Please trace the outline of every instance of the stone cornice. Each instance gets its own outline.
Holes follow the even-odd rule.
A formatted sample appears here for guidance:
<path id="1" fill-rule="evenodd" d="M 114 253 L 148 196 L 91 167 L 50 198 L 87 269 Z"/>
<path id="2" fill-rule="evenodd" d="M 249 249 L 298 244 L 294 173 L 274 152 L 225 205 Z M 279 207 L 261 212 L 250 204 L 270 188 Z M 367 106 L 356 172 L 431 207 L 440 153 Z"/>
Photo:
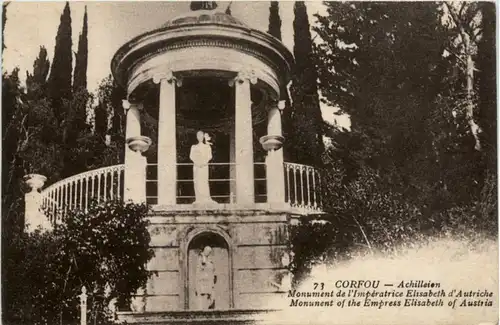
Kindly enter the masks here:
<path id="1" fill-rule="evenodd" d="M 117 67 L 126 55 L 139 49 L 144 45 L 150 44 L 158 39 L 175 41 L 173 40 L 189 37 L 198 36 L 207 39 L 212 39 L 218 36 L 219 39 L 226 38 L 231 38 L 240 41 L 249 41 L 252 43 L 263 45 L 280 53 L 289 64 L 293 64 L 293 56 L 280 40 L 266 33 L 243 26 L 228 26 L 212 23 L 212 24 L 176 26 L 161 28 L 147 32 L 136 37 L 131 40 L 118 49 L 113 58 L 111 64 L 111 70 L 114 72 Z"/>
<path id="2" fill-rule="evenodd" d="M 156 76 L 170 70 L 177 76 L 184 77 L 186 73 L 197 71 L 206 75 L 210 75 L 217 71 L 222 72 L 226 72 L 228 80 L 234 78 L 240 71 L 248 69 L 253 70 L 260 84 L 259 88 L 264 87 L 268 87 L 273 90 L 271 93 L 279 94 L 284 85 L 282 76 L 279 75 L 277 71 L 263 61 L 242 51 L 234 50 L 229 48 L 217 47 L 192 47 L 160 52 L 153 56 L 134 65 L 127 78 L 128 83 L 127 88 L 129 96 L 134 94 L 136 89 Z"/>
<path id="3" fill-rule="evenodd" d="M 286 72 L 266 56 L 260 52 L 248 47 L 225 40 L 197 39 L 187 40 L 174 43 L 166 46 L 160 47 L 139 57 L 132 63 L 128 67 L 125 71 L 125 78 L 129 78 L 133 69 L 140 64 L 149 60 L 156 55 L 166 52 L 188 48 L 205 47 L 215 47 L 232 49 L 243 52 L 256 58 L 265 63 L 281 75 Z"/>
<path id="4" fill-rule="evenodd" d="M 281 42 L 268 34 L 241 26 L 222 26 L 215 24 L 204 24 L 206 25 L 176 26 L 159 29 L 146 33 L 135 38 L 120 48 L 115 55 L 112 61 L 112 71 L 116 79 L 122 84 L 127 83 L 130 74 L 134 67 L 160 53 L 184 48 L 201 47 L 220 47 L 233 49 L 247 54 L 257 58 L 272 68 L 282 79 L 283 84 L 288 81 L 293 58 L 291 54 Z"/>

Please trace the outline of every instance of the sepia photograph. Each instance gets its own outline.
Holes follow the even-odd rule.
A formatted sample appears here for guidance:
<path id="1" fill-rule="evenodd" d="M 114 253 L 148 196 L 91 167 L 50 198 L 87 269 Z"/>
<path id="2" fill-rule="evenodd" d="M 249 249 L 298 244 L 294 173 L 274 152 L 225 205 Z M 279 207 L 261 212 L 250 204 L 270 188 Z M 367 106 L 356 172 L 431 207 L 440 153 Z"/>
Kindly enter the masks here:
<path id="1" fill-rule="evenodd" d="M 220 325 L 224 324 L 289 325 L 499 325 L 499 280 L 497 134 L 497 37 L 496 2 L 480 1 L 171 1 L 2 1 L 2 160 L 1 323 L 8 325 Z"/>

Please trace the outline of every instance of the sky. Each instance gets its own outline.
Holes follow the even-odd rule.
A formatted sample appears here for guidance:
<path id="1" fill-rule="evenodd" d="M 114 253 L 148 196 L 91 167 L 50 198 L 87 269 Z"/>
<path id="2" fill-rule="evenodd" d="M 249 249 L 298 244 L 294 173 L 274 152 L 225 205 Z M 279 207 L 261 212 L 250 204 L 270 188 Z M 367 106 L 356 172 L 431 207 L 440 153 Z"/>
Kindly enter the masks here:
<path id="1" fill-rule="evenodd" d="M 170 1 L 161 2 L 153 1 L 70 1 L 73 39 L 73 51 L 77 52 L 78 36 L 82 28 L 85 6 L 87 6 L 89 30 L 88 38 L 89 44 L 89 59 L 87 75 L 89 91 L 95 91 L 101 81 L 111 73 L 110 68 L 111 59 L 118 48 L 135 36 L 159 27 L 170 19 L 189 11 L 189 1 Z M 51 63 L 55 44 L 55 37 L 65 2 L 50 2 L 46 1 L 30 2 L 18 2 L 14 1 L 7 8 L 7 21 L 5 29 L 5 42 L 6 48 L 3 60 L 3 69 L 9 71 L 16 67 L 20 68 L 22 79 L 25 79 L 26 71 L 32 71 L 33 63 L 38 54 L 40 46 L 45 46 Z M 232 15 L 253 28 L 267 32 L 270 1 L 233 1 L 231 5 Z M 282 38 L 285 45 L 293 52 L 293 1 L 280 1 L 280 9 Z M 324 5 L 319 1 L 310 1 L 306 3 L 311 24 L 315 22 L 314 13 L 324 13 Z M 325 120 L 334 122 L 333 108 L 323 105 L 322 112 Z M 348 117 L 334 117 L 340 125 L 348 126 Z M 218 10 L 224 10 L 230 2 L 218 1 Z"/>

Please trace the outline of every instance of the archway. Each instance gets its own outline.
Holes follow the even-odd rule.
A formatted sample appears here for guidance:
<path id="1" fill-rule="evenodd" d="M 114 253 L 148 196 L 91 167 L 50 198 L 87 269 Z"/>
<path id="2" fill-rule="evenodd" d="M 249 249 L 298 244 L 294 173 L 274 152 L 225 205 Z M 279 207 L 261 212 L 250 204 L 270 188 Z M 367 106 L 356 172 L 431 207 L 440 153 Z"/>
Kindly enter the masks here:
<path id="1" fill-rule="evenodd" d="M 229 309 L 230 305 L 231 287 L 230 283 L 231 279 L 230 272 L 231 272 L 229 250 L 228 244 L 222 236 L 212 232 L 203 232 L 192 239 L 188 246 L 187 259 L 187 266 L 188 290 L 187 290 L 189 310 L 214 310 Z"/>

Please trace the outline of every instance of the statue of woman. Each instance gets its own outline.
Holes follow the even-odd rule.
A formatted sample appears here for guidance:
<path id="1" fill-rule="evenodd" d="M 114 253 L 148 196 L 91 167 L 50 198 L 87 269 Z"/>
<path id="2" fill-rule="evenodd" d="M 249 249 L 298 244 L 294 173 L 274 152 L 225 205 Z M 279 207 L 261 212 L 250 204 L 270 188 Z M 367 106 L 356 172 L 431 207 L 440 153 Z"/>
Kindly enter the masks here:
<path id="1" fill-rule="evenodd" d="M 201 131 L 197 131 L 197 137 L 198 143 L 191 146 L 190 154 L 190 158 L 193 162 L 193 176 L 195 195 L 195 204 L 217 203 L 211 199 L 209 185 L 209 171 L 208 164 L 212 157 L 212 150 L 209 135 Z"/>
<path id="2" fill-rule="evenodd" d="M 217 277 L 214 264 L 211 257 L 212 248 L 209 246 L 205 246 L 203 250 L 200 253 L 196 269 L 196 289 L 195 293 L 197 298 L 197 305 L 198 309 L 215 309 L 215 297 L 214 295 L 215 285 L 217 282 Z"/>

